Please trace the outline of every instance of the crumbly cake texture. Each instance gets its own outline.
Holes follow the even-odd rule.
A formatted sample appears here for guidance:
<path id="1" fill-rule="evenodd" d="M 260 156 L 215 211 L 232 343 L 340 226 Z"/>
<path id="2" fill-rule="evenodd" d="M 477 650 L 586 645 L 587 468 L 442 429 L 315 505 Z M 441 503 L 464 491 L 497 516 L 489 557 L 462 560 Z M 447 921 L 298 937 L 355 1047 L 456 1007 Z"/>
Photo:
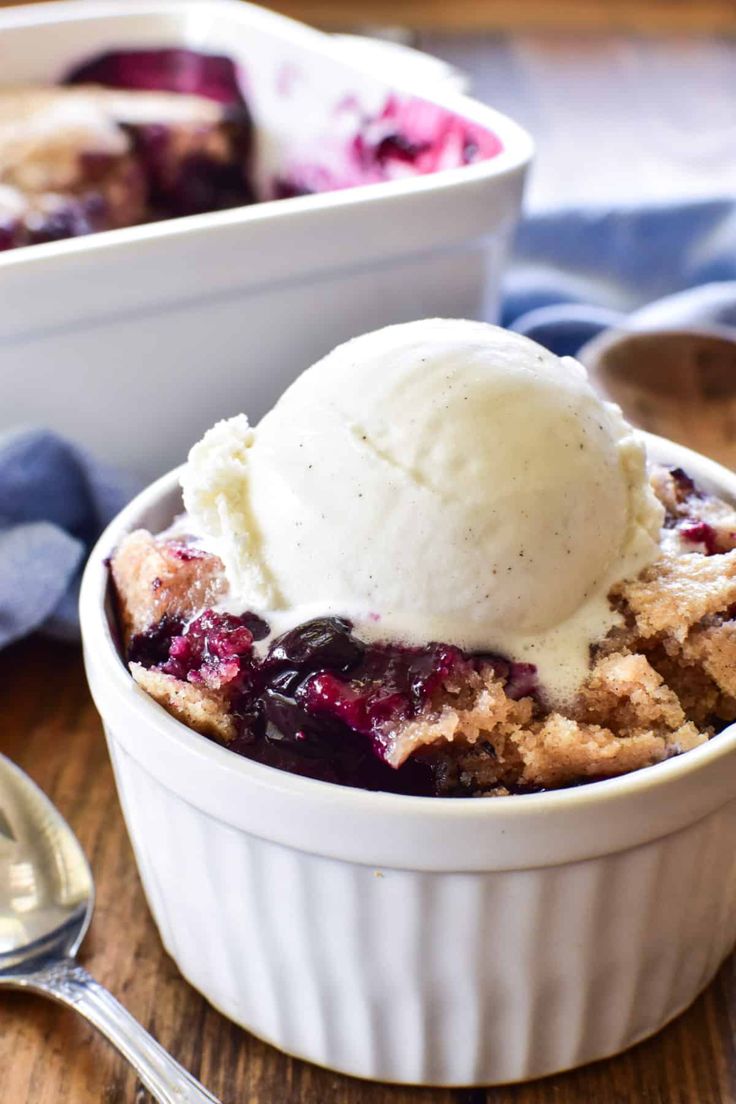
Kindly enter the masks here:
<path id="1" fill-rule="evenodd" d="M 228 590 L 221 561 L 217 557 L 203 553 L 176 540 L 160 540 L 143 530 L 137 530 L 126 537 L 111 561 L 112 576 L 118 595 L 118 609 L 125 642 L 165 618 L 187 620 L 203 609 L 216 604 Z"/>
<path id="2" fill-rule="evenodd" d="M 202 734 L 214 738 L 223 743 L 230 743 L 237 736 L 237 727 L 232 714 L 228 711 L 226 698 L 221 692 L 209 690 L 134 662 L 129 665 L 134 679 L 148 694 L 162 705 L 175 717 Z"/>
<path id="3" fill-rule="evenodd" d="M 238 205 L 253 200 L 246 176 L 251 137 L 250 117 L 202 97 L 165 92 L 127 91 L 82 85 L 72 88 L 0 88 L 0 250 L 144 223 L 151 220 Z"/>
<path id="4" fill-rule="evenodd" d="M 510 696 L 508 681 L 493 662 L 453 670 L 433 691 L 415 716 L 387 722 L 379 735 L 383 757 L 393 768 L 411 762 L 432 764 L 438 794 L 486 796 L 555 788 L 618 775 L 651 765 L 700 745 L 736 716 L 736 511 L 728 504 L 702 492 L 679 470 L 655 469 L 651 482 L 666 511 L 661 556 L 636 579 L 619 585 L 610 595 L 624 622 L 592 650 L 590 676 L 565 713 L 545 708 L 542 695 Z M 170 617 L 184 623 L 218 601 L 228 590 L 220 559 L 182 543 L 137 532 L 128 535 L 111 560 L 124 641 Z M 135 661 L 130 670 L 137 683 L 174 716 L 197 731 L 227 744 L 239 734 L 226 685 L 197 685 Z"/>

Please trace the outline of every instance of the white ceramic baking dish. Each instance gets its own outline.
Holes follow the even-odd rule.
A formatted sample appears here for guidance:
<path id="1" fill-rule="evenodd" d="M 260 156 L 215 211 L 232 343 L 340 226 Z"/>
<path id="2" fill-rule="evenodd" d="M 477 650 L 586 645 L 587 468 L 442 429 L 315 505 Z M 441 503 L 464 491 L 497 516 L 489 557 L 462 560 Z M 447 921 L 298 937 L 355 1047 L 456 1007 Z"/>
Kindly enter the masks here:
<path id="1" fill-rule="evenodd" d="M 353 790 L 290 775 L 240 757 L 179 724 L 134 684 L 116 650 L 104 561 L 126 532 L 141 525 L 160 531 L 181 506 L 175 472 L 146 489 L 108 528 L 92 555 L 82 587 L 81 616 L 88 679 L 105 727 L 118 790 L 147 897 L 165 945 L 188 980 L 228 1017 L 292 1054 L 361 1077 L 409 1083 L 464 1085 L 506 1082 L 537 1077 L 613 1054 L 651 1034 L 689 1005 L 714 974 L 736 939 L 736 725 L 682 756 L 619 778 L 546 794 L 492 799 L 415 798 Z M 650 454 L 685 469 L 703 485 L 736 502 L 736 475 L 690 451 L 649 436 Z"/>
<path id="2" fill-rule="evenodd" d="M 531 142 L 524 131 L 505 117 L 440 85 L 435 96 L 400 79 L 382 80 L 350 61 L 353 52 L 321 33 L 239 0 L 35 4 L 0 11 L 0 80 L 4 83 L 55 81 L 76 62 L 109 49 L 179 45 L 232 57 L 245 72 L 246 92 L 259 134 L 259 173 L 311 127 L 318 132 L 338 104 L 356 96 L 364 105 L 379 105 L 391 91 L 419 95 L 498 134 L 504 150 L 493 159 L 430 175 L 301 197 L 0 253 L 0 429 L 19 423 L 44 423 L 91 448 L 99 457 L 150 478 L 179 462 L 189 444 L 217 419 L 242 409 L 257 420 L 298 372 L 347 337 L 390 323 L 434 315 L 493 319 L 508 240 L 517 221 Z M 278 92 L 287 78 L 299 88 L 296 104 Z"/>

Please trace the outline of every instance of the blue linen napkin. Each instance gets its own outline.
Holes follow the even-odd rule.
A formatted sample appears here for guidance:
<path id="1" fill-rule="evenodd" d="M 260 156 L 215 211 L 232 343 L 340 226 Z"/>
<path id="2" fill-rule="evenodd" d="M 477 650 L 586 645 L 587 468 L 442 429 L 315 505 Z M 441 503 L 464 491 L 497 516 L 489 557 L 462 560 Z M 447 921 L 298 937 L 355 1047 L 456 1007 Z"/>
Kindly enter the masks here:
<path id="1" fill-rule="evenodd" d="M 697 326 L 736 327 L 736 205 L 731 199 L 711 200 L 625 208 L 579 208 L 536 214 L 523 222 L 517 239 L 514 260 L 506 283 L 502 317 L 504 324 L 540 342 L 560 355 L 574 355 L 584 343 L 605 328 L 624 326 L 636 329 Z"/>
<path id="2" fill-rule="evenodd" d="M 0 436 L 0 648 L 40 628 L 54 636 L 69 640 L 78 638 L 77 600 L 82 567 L 90 548 L 99 532 L 137 490 L 131 479 L 94 461 L 88 454 L 49 431 L 38 429 L 21 429 Z"/>
<path id="3" fill-rule="evenodd" d="M 522 224 L 506 286 L 502 322 L 561 354 L 575 354 L 583 343 L 605 327 L 730 326 L 736 335 L 736 205 L 728 199 L 670 205 L 611 209 L 580 208 L 533 215 Z M 61 638 L 78 638 L 77 599 L 81 571 L 89 549 L 99 531 L 136 491 L 131 479 L 102 465 L 79 448 L 48 431 L 33 428 L 0 436 L 0 648 L 38 629 Z"/>

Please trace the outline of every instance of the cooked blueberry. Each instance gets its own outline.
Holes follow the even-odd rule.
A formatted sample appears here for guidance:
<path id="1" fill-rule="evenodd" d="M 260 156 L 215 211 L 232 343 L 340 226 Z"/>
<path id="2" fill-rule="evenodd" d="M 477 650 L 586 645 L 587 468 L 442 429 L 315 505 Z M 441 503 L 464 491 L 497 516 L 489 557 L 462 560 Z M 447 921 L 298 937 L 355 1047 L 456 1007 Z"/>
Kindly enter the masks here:
<path id="1" fill-rule="evenodd" d="M 262 658 L 253 650 L 254 639 L 268 636 L 269 626 L 250 611 L 238 616 L 207 609 L 187 625 L 176 619 L 164 619 L 131 641 L 129 658 L 225 695 L 239 731 L 230 748 L 257 761 L 310 777 L 370 789 L 419 794 L 444 792 L 448 785 L 446 760 L 431 750 L 395 769 L 384 762 L 386 726 L 417 714 L 446 680 L 477 663 L 491 663 L 513 697 L 532 691 L 535 679 L 535 668 L 494 656 L 470 657 L 454 646 L 435 643 L 420 648 L 384 643 L 366 644 L 353 635 L 350 621 L 335 617 L 315 619 L 280 636 Z M 455 792 L 462 791 L 462 781 L 457 781 Z"/>
<path id="2" fill-rule="evenodd" d="M 265 620 L 253 612 L 248 611 L 240 615 L 240 620 L 250 631 L 254 641 L 259 641 L 265 639 L 270 634 L 270 627 Z"/>
<path id="3" fill-rule="evenodd" d="M 287 667 L 268 672 L 264 671 L 264 685 L 294 699 L 298 691 L 305 681 L 305 673 L 301 670 Z"/>
<path id="4" fill-rule="evenodd" d="M 347 671 L 360 662 L 366 648 L 351 632 L 352 622 L 338 618 L 319 618 L 306 623 L 282 635 L 271 645 L 265 663 L 269 668 L 283 664 L 293 667 L 303 668 L 305 672 L 323 669 L 337 671 Z"/>
<path id="5" fill-rule="evenodd" d="M 413 163 L 424 153 L 431 148 L 431 143 L 427 141 L 414 142 L 400 132 L 385 135 L 377 144 L 371 153 L 380 166 L 391 160 L 396 160 L 408 163 Z"/>
<path id="6" fill-rule="evenodd" d="M 534 664 L 514 662 L 510 664 L 510 673 L 505 686 L 506 695 L 515 700 L 534 695 L 538 690 L 537 668 Z"/>
<path id="7" fill-rule="evenodd" d="M 129 662 L 139 663 L 145 667 L 152 667 L 164 662 L 169 658 L 172 639 L 176 639 L 183 629 L 183 622 L 177 618 L 166 616 L 142 632 L 133 636 L 129 644 L 127 656 Z"/>
<path id="8" fill-rule="evenodd" d="M 702 494 L 691 477 L 680 467 L 670 468 L 670 474 L 676 485 L 678 496 L 682 498 L 693 497 L 702 497 Z"/>
<path id="9" fill-rule="evenodd" d="M 267 722 L 267 739 L 279 745 L 287 745 L 291 751 L 303 756 L 325 758 L 340 757 L 342 751 L 350 750 L 342 744 L 351 743 L 351 732 L 332 722 L 318 721 L 291 698 L 268 688 L 264 694 L 264 705 Z"/>

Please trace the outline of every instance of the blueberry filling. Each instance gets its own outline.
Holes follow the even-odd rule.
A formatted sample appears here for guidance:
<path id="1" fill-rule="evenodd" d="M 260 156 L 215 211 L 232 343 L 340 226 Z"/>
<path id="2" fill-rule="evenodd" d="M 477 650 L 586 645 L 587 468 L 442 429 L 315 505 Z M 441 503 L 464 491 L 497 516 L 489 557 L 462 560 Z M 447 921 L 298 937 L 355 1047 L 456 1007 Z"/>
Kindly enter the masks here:
<path id="1" fill-rule="evenodd" d="M 372 151 L 372 156 L 381 167 L 391 160 L 401 161 L 410 164 L 415 163 L 421 155 L 431 149 L 431 143 L 427 141 L 414 142 L 400 132 L 387 134 L 379 140 Z"/>
<path id="2" fill-rule="evenodd" d="M 76 67 L 66 76 L 65 84 L 96 84 L 108 87 L 138 91 L 157 91 L 196 95 L 215 101 L 225 108 L 224 125 L 231 151 L 225 159 L 202 152 L 181 156 L 176 153 L 175 129 L 163 124 L 125 125 L 145 174 L 150 208 L 153 218 L 169 218 L 226 209 L 255 202 L 255 196 L 249 177 L 253 127 L 249 111 L 239 83 L 237 68 L 232 60 L 226 56 L 201 54 L 187 49 L 128 50 L 108 52 Z"/>
<path id="3" fill-rule="evenodd" d="M 150 206 L 157 217 L 166 218 L 202 213 L 254 203 L 255 196 L 248 178 L 249 155 L 252 142 L 252 128 L 249 116 L 244 106 L 238 115 L 234 111 L 226 126 L 231 148 L 231 156 L 225 161 L 198 151 L 179 158 L 176 154 L 176 141 L 169 127 L 157 124 L 127 126 L 146 179 Z"/>
<path id="4" fill-rule="evenodd" d="M 147 668 L 157 668 L 168 661 L 172 641 L 184 630 L 183 622 L 179 619 L 165 615 L 163 618 L 131 639 L 127 654 L 128 661 L 138 663 Z"/>
<path id="5" fill-rule="evenodd" d="M 174 92 L 197 95 L 225 104 L 245 104 L 234 62 L 226 56 L 201 54 L 184 48 L 166 48 L 145 50 L 127 50 L 107 52 L 79 65 L 69 72 L 64 84 L 95 84 L 122 89 Z"/>
<path id="6" fill-rule="evenodd" d="M 29 244 L 40 244 L 85 235 L 104 227 L 104 218 L 106 207 L 103 196 L 92 194 L 78 199 L 69 199 L 51 212 L 28 220 L 26 231 Z"/>
<path id="7" fill-rule="evenodd" d="M 675 510 L 668 509 L 665 518 L 665 528 L 676 530 L 682 540 L 704 548 L 706 555 L 714 555 L 720 552 L 718 532 L 714 526 L 697 516 L 698 508 L 695 504 L 702 501 L 705 496 L 692 479 L 683 469 L 675 467 L 668 470 L 673 482 L 677 504 L 693 511 L 694 516 L 684 516 Z"/>
<path id="8" fill-rule="evenodd" d="M 680 535 L 686 540 L 692 543 L 704 546 L 707 555 L 715 555 L 719 551 L 716 531 L 713 526 L 704 521 L 692 521 L 688 520 L 685 524 L 681 525 L 679 529 Z"/>
<path id="9" fill-rule="evenodd" d="M 126 176 L 115 177 L 115 160 L 104 154 L 80 151 L 85 195 L 78 190 L 49 212 L 32 211 L 0 227 L 0 251 L 147 222 L 240 207 L 266 199 L 286 199 L 465 165 L 498 155 L 503 146 L 494 134 L 425 100 L 389 95 L 380 111 L 358 115 L 352 137 L 325 162 L 320 141 L 314 141 L 315 155 L 299 153 L 300 164 L 287 165 L 275 175 L 264 195 L 258 195 L 253 172 L 254 127 L 236 64 L 228 57 L 178 48 L 112 50 L 77 65 L 64 78 L 65 85 L 89 85 L 143 92 L 177 93 L 208 98 L 221 106 L 221 121 L 211 128 L 164 122 L 136 123 L 117 121 L 133 145 Z"/>
<path id="10" fill-rule="evenodd" d="M 675 484 L 677 490 L 678 498 L 683 499 L 694 497 L 702 499 L 703 495 L 693 480 L 682 468 L 677 467 L 670 469 L 670 474 Z"/>
<path id="11" fill-rule="evenodd" d="M 314 190 L 304 183 L 296 178 L 292 179 L 286 176 L 277 175 L 274 179 L 273 184 L 273 199 L 286 199 L 299 197 L 314 194 Z"/>
<path id="12" fill-rule="evenodd" d="M 224 695 L 239 730 L 231 749 L 252 759 L 296 773 L 362 788 L 431 795 L 447 792 L 447 756 L 429 748 L 395 769 L 385 761 L 390 725 L 414 718 L 447 680 L 461 679 L 471 670 L 490 665 L 514 698 L 535 692 L 535 669 L 529 664 L 516 664 L 495 656 L 472 656 L 454 646 L 435 642 L 422 647 L 363 642 L 354 635 L 350 621 L 334 617 L 314 619 L 274 639 L 263 656 L 257 655 L 252 644 L 268 634 L 268 625 L 253 612 L 238 616 L 207 610 L 186 625 L 174 618 L 165 618 L 131 639 L 127 659 Z"/>

